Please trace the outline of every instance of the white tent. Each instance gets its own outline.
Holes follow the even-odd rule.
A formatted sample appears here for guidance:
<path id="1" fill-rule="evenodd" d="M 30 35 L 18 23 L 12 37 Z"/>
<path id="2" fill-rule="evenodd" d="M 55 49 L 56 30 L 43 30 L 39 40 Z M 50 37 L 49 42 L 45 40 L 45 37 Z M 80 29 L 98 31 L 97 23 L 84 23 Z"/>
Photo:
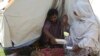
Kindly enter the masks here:
<path id="1" fill-rule="evenodd" d="M 1 30 L 0 32 L 2 36 L 3 37 L 0 37 L 1 38 L 2 46 L 5 47 L 12 47 L 12 41 L 13 41 L 15 45 L 13 46 L 17 47 L 24 44 L 29 44 L 27 43 L 31 41 L 32 42 L 36 41 L 36 39 L 38 39 L 41 33 L 42 28 L 46 17 L 46 15 L 48 11 L 51 7 L 53 3 L 53 0 L 40 0 L 42 1 L 38 0 L 15 0 L 13 4 L 5 11 L 3 19 L 1 20 L 0 21 L 4 21 L 2 22 L 0 22 L 2 26 L 3 25 L 1 28 L 2 32 Z"/>
<path id="2" fill-rule="evenodd" d="M 14 47 L 18 47 L 22 45 L 28 45 L 34 42 L 38 39 L 41 34 L 41 32 L 46 16 L 46 15 L 48 11 L 52 6 L 58 8 L 59 11 L 61 11 L 62 7 L 61 2 L 62 4 L 62 0 L 40 0 L 42 1 L 38 0 L 15 0 L 13 4 L 5 11 L 4 15 L 0 14 L 1 18 L 0 23 L 0 42 L 1 42 L 3 47 L 12 47 L 12 40 L 14 43 Z M 75 1 L 72 2 L 72 0 L 66 0 L 65 5 L 65 13 L 68 13 L 68 16 L 73 16 L 72 13 L 74 13 L 70 10 L 72 10 L 71 2 L 72 3 Z M 70 18 L 70 24 L 72 20 Z M 55 3 L 57 4 L 54 4 Z"/>
<path id="3" fill-rule="evenodd" d="M 14 43 L 14 47 L 16 47 L 25 46 L 35 42 L 39 37 L 41 35 L 41 31 L 46 17 L 46 15 L 49 9 L 52 7 L 58 8 L 58 10 L 60 11 L 59 9 L 61 9 L 61 6 L 62 0 L 40 0 L 42 1 L 38 0 L 14 0 L 14 2 L 4 13 L 4 15 L 1 15 L 2 19 L 0 21 L 1 21 L 0 24 L 0 41 L 3 47 L 12 47 L 12 42 Z"/>

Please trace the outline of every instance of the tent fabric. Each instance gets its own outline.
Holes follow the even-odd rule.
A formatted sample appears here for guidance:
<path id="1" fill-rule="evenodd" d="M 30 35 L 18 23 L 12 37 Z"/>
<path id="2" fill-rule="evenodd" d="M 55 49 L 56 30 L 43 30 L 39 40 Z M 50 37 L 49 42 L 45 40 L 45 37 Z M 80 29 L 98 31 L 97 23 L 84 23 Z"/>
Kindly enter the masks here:
<path id="1" fill-rule="evenodd" d="M 14 43 L 14 47 L 19 47 L 28 45 L 35 42 L 39 37 L 41 35 L 41 31 L 45 20 L 46 16 L 47 13 L 50 8 L 57 8 L 59 12 L 63 10 L 61 10 L 62 8 L 61 9 L 62 4 L 62 0 L 47 0 L 49 1 L 45 0 L 40 0 L 42 1 L 36 0 L 14 0 L 14 2 L 3 14 L 5 15 L 2 15 L 2 19 L 3 17 L 2 21 L 4 21 L 0 24 L 2 25 L 3 24 L 3 25 L 0 29 L 3 29 L 3 31 L 0 31 L 0 33 L 3 33 L 3 36 L 1 36 L 1 43 L 3 47 L 12 47 L 12 42 Z M 58 14 L 61 15 L 61 14 L 62 13 Z"/>
<path id="2" fill-rule="evenodd" d="M 46 16 L 46 15 L 48 11 L 51 7 L 53 2 L 53 0 L 40 0 L 42 1 L 38 0 L 15 0 L 13 4 L 7 9 L 2 17 L 3 17 L 3 23 L 1 24 L 5 24 L 3 26 L 4 31 L 0 31 L 0 33 L 2 33 L 5 35 L 0 38 L 2 38 L 1 42 L 3 47 L 12 47 L 12 42 L 14 42 L 14 47 L 16 47 L 22 45 L 31 41 L 36 41 L 36 39 L 38 39 L 41 34 L 41 32 Z"/>
<path id="3" fill-rule="evenodd" d="M 48 11 L 51 7 L 57 8 L 60 13 L 62 8 L 61 5 L 62 7 L 62 0 L 56 0 L 54 3 L 54 0 L 40 0 L 42 1 L 38 0 L 15 0 L 13 4 L 5 11 L 4 15 L 0 14 L 1 18 L 0 16 L 1 19 L 0 20 L 1 27 L 0 28 L 0 33 L 1 40 L 0 40 L 2 44 L 3 47 L 12 47 L 12 42 L 14 42 L 14 47 L 17 47 L 25 44 L 29 42 L 33 41 L 33 42 L 37 40 L 35 39 L 38 39 L 41 34 L 41 32 L 46 16 L 46 15 Z M 65 0 L 65 6 L 64 11 L 65 9 L 65 14 L 67 14 L 70 19 L 69 18 L 69 23 L 70 25 L 74 24 L 71 22 L 75 22 L 75 15 L 73 13 L 75 10 L 78 14 L 79 13 L 80 16 L 85 14 L 87 18 L 87 15 L 90 16 L 91 19 L 93 19 L 93 20 L 88 20 L 94 22 L 96 21 L 94 19 L 96 18 L 94 15 L 91 7 L 88 0 L 78 0 L 78 1 L 82 2 L 86 2 L 86 4 L 87 5 L 82 5 L 82 3 L 79 7 L 78 3 L 77 6 L 80 10 L 76 10 L 78 9 L 74 6 L 76 1 L 76 0 Z M 82 14 L 79 12 L 79 11 L 83 12 L 82 13 Z M 85 11 L 85 13 L 83 13 L 84 9 Z M 4 34 L 1 35 L 1 33 L 2 33 Z M 86 6 L 86 10 L 85 7 L 85 6 Z M 88 12 L 86 11 L 89 10 Z M 83 20 L 85 19 L 80 19 Z M 85 20 L 87 20 L 86 18 Z M 81 7 L 82 6 L 82 9 Z"/>
<path id="4" fill-rule="evenodd" d="M 63 7 L 63 4 L 62 3 L 66 0 L 53 0 L 52 8 L 54 8 L 58 10 L 59 12 L 59 17 L 61 17 L 63 12 L 64 12 L 63 9 L 62 5 Z"/>
<path id="5" fill-rule="evenodd" d="M 2 44 L 5 42 L 3 38 L 5 35 L 4 35 L 4 32 L 5 30 L 4 30 L 4 24 L 8 24 L 5 22 L 5 19 L 3 19 L 4 18 L 4 15 L 3 14 L 5 10 L 2 9 L 7 5 L 9 0 L 0 0 L 0 42 Z M 9 32 L 8 32 L 9 33 Z M 7 36 L 8 36 L 8 35 Z M 9 39 L 8 39 L 9 40 Z M 9 42 L 8 42 L 9 43 Z M 10 44 L 9 45 L 10 45 Z"/>

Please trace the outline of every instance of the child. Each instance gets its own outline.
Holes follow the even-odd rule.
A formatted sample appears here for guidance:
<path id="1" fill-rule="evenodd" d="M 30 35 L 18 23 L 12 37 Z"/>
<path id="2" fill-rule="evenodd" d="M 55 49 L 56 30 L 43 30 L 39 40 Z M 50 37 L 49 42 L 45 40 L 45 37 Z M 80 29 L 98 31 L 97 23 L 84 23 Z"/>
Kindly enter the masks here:
<path id="1" fill-rule="evenodd" d="M 42 37 L 40 39 L 41 42 L 39 43 L 42 43 L 42 47 L 41 51 L 46 55 L 44 56 L 64 56 L 64 52 L 63 45 L 58 44 L 56 43 L 56 39 L 61 39 L 62 38 L 61 35 L 61 24 L 58 19 L 58 11 L 55 9 L 50 9 L 47 15 L 47 17 L 45 23 L 43 27 L 42 33 Z M 49 48 L 48 49 L 48 47 L 49 47 Z M 58 53 L 59 53 L 59 54 L 58 55 Z"/>
<path id="2" fill-rule="evenodd" d="M 43 42 L 41 42 L 43 46 L 44 43 L 45 47 L 47 45 L 51 47 L 56 47 L 54 46 L 58 47 L 59 46 L 60 48 L 60 45 L 56 45 L 56 43 L 55 39 L 58 38 L 62 38 L 61 35 L 61 26 L 59 25 L 61 25 L 59 21 L 58 20 L 58 11 L 55 9 L 50 9 L 47 15 L 47 17 L 44 25 L 43 30 L 41 41 Z"/>
<path id="3" fill-rule="evenodd" d="M 62 24 L 61 22 L 62 28 L 62 33 L 63 37 L 65 37 L 69 35 L 69 28 L 68 19 L 67 15 L 64 15 L 62 19 Z"/>

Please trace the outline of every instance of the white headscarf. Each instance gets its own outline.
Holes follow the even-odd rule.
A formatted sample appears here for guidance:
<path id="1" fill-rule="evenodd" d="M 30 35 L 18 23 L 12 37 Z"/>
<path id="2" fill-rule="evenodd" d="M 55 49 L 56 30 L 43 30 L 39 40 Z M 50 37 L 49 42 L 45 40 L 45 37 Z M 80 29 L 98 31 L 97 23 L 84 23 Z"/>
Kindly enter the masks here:
<path id="1" fill-rule="evenodd" d="M 90 4 L 89 1 L 90 0 L 66 0 L 65 9 L 69 19 L 69 24 L 71 25 L 76 24 L 73 22 L 79 22 L 77 21 L 79 20 L 83 20 L 91 22 L 95 24 L 97 24 L 96 18 L 94 14 Z M 74 13 L 75 11 L 77 15 L 77 18 L 76 15 Z M 78 18 L 79 16 L 79 19 Z M 78 20 L 77 20 L 77 19 L 78 19 Z"/>
<path id="2" fill-rule="evenodd" d="M 100 8 L 99 10 L 100 6 L 99 7 L 100 3 L 100 0 L 89 0 L 90 2 L 95 15 L 97 17 L 97 21 L 99 25 L 99 44 L 100 42 Z M 99 54 L 98 56 L 100 56 L 100 51 Z"/>

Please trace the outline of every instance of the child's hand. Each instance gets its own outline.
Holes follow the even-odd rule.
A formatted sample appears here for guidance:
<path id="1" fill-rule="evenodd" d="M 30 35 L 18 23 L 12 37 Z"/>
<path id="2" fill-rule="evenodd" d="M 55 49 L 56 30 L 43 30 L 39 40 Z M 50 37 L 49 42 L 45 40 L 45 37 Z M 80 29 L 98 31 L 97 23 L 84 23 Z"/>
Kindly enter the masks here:
<path id="1" fill-rule="evenodd" d="M 51 38 L 50 41 L 51 44 L 57 44 L 56 40 L 54 39 L 56 38 Z"/>

